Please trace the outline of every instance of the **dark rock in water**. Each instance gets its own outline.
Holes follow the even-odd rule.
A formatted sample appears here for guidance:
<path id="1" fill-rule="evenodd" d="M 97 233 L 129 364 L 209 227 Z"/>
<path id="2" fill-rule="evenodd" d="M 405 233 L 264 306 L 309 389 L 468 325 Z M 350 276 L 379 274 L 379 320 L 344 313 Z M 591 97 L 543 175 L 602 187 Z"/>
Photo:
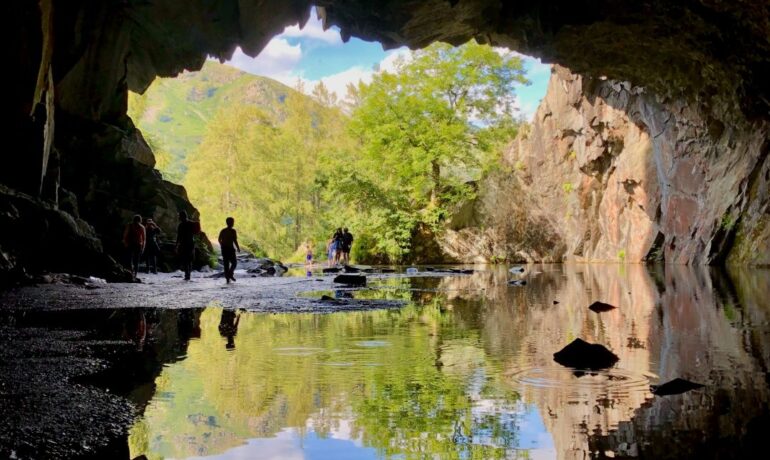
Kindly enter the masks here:
<path id="1" fill-rule="evenodd" d="M 387 268 L 383 268 L 379 271 L 382 273 L 394 273 L 395 271 L 395 269 Z"/>
<path id="2" fill-rule="evenodd" d="M 206 277 L 215 279 L 224 278 L 224 273 L 223 271 L 221 272 L 217 272 Z"/>
<path id="3" fill-rule="evenodd" d="M 474 270 L 470 269 L 449 269 L 448 272 L 458 274 L 473 274 L 474 272 Z"/>
<path id="4" fill-rule="evenodd" d="M 559 304 L 560 302 L 556 300 L 554 300 L 553 303 L 555 305 Z"/>
<path id="5" fill-rule="evenodd" d="M 333 282 L 335 283 L 352 285 L 359 286 L 366 286 L 366 277 L 358 275 L 350 275 L 342 274 L 344 275 L 339 275 L 334 278 Z"/>
<path id="6" fill-rule="evenodd" d="M 513 267 L 509 269 L 509 272 L 514 273 L 522 273 L 526 270 L 525 269 L 524 267 Z"/>
<path id="7" fill-rule="evenodd" d="M 609 304 L 597 301 L 597 302 L 592 303 L 588 308 L 593 311 L 597 313 L 606 312 L 616 309 L 617 307 L 614 306 Z"/>
<path id="8" fill-rule="evenodd" d="M 343 272 L 346 273 L 357 273 L 361 272 L 361 270 L 355 267 L 350 266 L 348 265 L 344 265 L 343 268 Z"/>
<path id="9" fill-rule="evenodd" d="M 337 268 L 323 268 L 322 271 L 324 273 L 339 273 L 341 269 Z"/>
<path id="10" fill-rule="evenodd" d="M 508 285 L 513 286 L 524 286 L 527 284 L 526 280 L 510 280 L 509 282 L 508 280 Z"/>
<path id="11" fill-rule="evenodd" d="M 335 301 L 337 300 L 333 297 L 326 295 L 322 295 L 321 298 L 322 301 Z"/>
<path id="12" fill-rule="evenodd" d="M 658 396 L 674 395 L 697 389 L 704 387 L 704 385 L 679 378 L 674 379 L 661 385 L 652 385 L 651 388 L 652 393 Z"/>
<path id="13" fill-rule="evenodd" d="M 424 271 L 431 272 L 433 272 L 437 270 L 433 267 L 426 267 L 425 266 Z"/>
<path id="14" fill-rule="evenodd" d="M 558 352 L 554 353 L 554 361 L 564 366 L 579 369 L 586 369 L 595 370 L 608 368 L 612 366 L 619 360 L 618 356 L 613 353 L 605 347 L 599 344 L 591 344 L 578 338 Z"/>

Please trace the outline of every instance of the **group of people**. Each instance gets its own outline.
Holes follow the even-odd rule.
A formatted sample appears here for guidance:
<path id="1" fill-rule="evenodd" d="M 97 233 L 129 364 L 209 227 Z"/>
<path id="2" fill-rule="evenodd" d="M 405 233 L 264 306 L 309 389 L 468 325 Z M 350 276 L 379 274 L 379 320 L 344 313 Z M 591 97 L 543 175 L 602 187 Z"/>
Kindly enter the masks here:
<path id="1" fill-rule="evenodd" d="M 147 218 L 143 221 L 141 215 L 135 215 L 130 223 L 126 226 L 123 236 L 123 241 L 128 251 L 132 273 L 135 277 L 138 272 L 141 259 L 144 254 L 146 264 L 146 269 L 147 273 L 157 273 L 157 260 L 160 254 L 159 238 L 161 231 L 152 218 Z"/>
<path id="2" fill-rule="evenodd" d="M 160 242 L 161 228 L 149 217 L 143 221 L 142 216 L 137 214 L 125 228 L 123 236 L 123 242 L 128 252 L 130 269 L 134 277 L 137 277 L 142 256 L 146 259 L 146 273 L 157 273 L 158 258 L 161 254 Z M 185 211 L 179 211 L 179 218 L 180 222 L 177 229 L 176 252 L 179 258 L 181 267 L 185 274 L 185 280 L 190 280 L 195 247 L 195 236 L 201 232 L 199 222 L 191 221 Z"/>
<path id="3" fill-rule="evenodd" d="M 327 263 L 330 267 L 341 263 L 346 265 L 350 263 L 350 253 L 354 238 L 347 228 L 338 228 L 327 243 Z"/>
<path id="4" fill-rule="evenodd" d="M 141 215 L 135 215 L 130 223 L 126 226 L 123 237 L 123 241 L 129 255 L 130 267 L 135 278 L 138 274 L 141 258 L 145 256 L 147 273 L 157 273 L 157 260 L 161 253 L 159 238 L 161 234 L 159 226 L 150 218 L 146 218 L 143 223 Z M 191 221 L 185 211 L 179 211 L 179 218 L 180 222 L 177 228 L 176 251 L 185 280 L 190 280 L 195 251 L 195 238 L 201 231 L 199 222 Z M 241 250 L 238 242 L 237 233 L 234 227 L 235 221 L 234 217 L 227 217 L 225 222 L 227 226 L 220 231 L 218 238 L 222 254 L 226 283 L 236 282 L 234 274 L 237 264 L 236 254 Z M 338 228 L 327 243 L 328 266 L 350 263 L 350 253 L 354 238 L 347 228 Z M 312 245 L 307 242 L 307 263 L 312 265 Z"/>

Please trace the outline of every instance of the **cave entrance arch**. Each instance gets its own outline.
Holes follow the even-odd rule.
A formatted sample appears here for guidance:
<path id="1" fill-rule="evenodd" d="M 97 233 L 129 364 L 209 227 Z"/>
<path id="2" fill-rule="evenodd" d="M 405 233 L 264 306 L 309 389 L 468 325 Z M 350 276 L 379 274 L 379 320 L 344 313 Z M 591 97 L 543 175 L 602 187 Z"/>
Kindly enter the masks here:
<path id="1" fill-rule="evenodd" d="M 768 256 L 762 246 L 770 237 L 770 229 L 766 228 L 768 128 L 770 101 L 770 29 L 766 3 L 756 0 L 727 5 L 719 2 L 546 1 L 526 4 L 488 0 L 370 1 L 319 0 L 315 2 L 327 24 L 339 26 L 343 35 L 376 40 L 387 46 L 406 45 L 419 48 L 439 39 L 456 45 L 474 37 L 479 42 L 499 45 L 563 65 L 585 78 L 588 97 L 604 98 L 599 82 L 604 78 L 643 89 L 645 102 L 631 118 L 661 143 L 655 146 L 655 169 L 650 175 L 659 178 L 661 207 L 653 217 L 660 234 L 655 236 L 668 262 L 707 263 L 729 256 L 740 262 L 764 263 Z M 12 23 L 6 32 L 18 46 L 13 51 L 12 93 L 7 106 L 9 143 L 20 148 L 6 156 L 8 166 L 0 174 L 0 181 L 11 189 L 29 193 L 71 213 L 84 212 L 84 196 L 102 196 L 113 207 L 144 194 L 180 208 L 189 207 L 183 192 L 161 182 L 150 166 L 110 166 L 118 150 L 131 150 L 132 138 L 125 128 L 126 94 L 128 87 L 140 92 L 157 76 L 172 76 L 185 69 L 199 69 L 208 54 L 226 59 L 237 46 L 254 55 L 287 24 L 307 21 L 311 4 L 305 0 L 269 1 L 232 0 L 220 2 L 164 0 L 153 2 L 70 2 L 66 6 L 45 0 L 38 2 L 16 2 L 6 7 Z M 111 224 L 94 222 L 99 237 L 109 246 L 114 237 Z"/>

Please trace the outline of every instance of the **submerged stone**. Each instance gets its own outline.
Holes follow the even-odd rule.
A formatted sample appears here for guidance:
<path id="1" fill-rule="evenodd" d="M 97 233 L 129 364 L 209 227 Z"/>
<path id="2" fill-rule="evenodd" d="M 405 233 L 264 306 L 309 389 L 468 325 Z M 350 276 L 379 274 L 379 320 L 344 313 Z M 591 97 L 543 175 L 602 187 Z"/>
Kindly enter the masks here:
<path id="1" fill-rule="evenodd" d="M 652 385 L 651 387 L 652 393 L 658 396 L 674 395 L 683 393 L 704 387 L 704 385 L 679 378 L 675 379 L 660 385 Z"/>
<path id="2" fill-rule="evenodd" d="M 342 274 L 344 275 L 339 275 L 334 278 L 333 282 L 335 283 L 352 285 L 359 286 L 366 286 L 366 277 L 358 275 L 352 275 Z"/>
<path id="3" fill-rule="evenodd" d="M 589 343 L 579 338 L 578 338 L 553 355 L 555 361 L 563 366 L 581 369 L 599 370 L 611 367 L 619 360 L 618 356 L 613 353 L 602 345 Z"/>
<path id="4" fill-rule="evenodd" d="M 593 303 L 587 308 L 597 313 L 607 312 L 615 309 L 618 308 L 614 306 L 609 304 L 598 301 L 597 301 Z"/>

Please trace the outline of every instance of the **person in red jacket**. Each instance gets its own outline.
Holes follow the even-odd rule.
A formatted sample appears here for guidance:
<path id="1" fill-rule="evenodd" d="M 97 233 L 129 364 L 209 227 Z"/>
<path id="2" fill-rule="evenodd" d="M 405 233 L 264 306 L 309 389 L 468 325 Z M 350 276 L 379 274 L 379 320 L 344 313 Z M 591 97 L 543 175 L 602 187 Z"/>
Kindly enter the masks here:
<path id="1" fill-rule="evenodd" d="M 139 215 L 135 215 L 131 223 L 128 224 L 124 230 L 123 241 L 130 255 L 130 264 L 133 276 L 136 277 L 138 272 L 140 259 L 145 247 L 146 239 L 146 232 L 145 228 L 142 224 L 142 217 Z"/>

